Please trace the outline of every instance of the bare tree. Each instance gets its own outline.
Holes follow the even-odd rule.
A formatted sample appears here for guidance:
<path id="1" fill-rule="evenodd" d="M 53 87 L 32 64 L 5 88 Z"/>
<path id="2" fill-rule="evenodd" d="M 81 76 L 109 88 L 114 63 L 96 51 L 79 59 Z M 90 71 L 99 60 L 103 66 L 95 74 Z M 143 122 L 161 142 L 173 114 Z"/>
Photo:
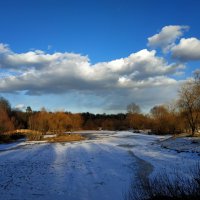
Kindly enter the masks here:
<path id="1" fill-rule="evenodd" d="M 150 111 L 152 119 L 152 121 L 151 128 L 154 133 L 159 134 L 164 134 L 168 133 L 168 120 L 167 115 L 168 117 L 168 111 L 164 105 L 160 105 L 158 106 L 154 106 Z"/>
<path id="2" fill-rule="evenodd" d="M 8 100 L 3 97 L 0 97 L 0 110 L 5 110 L 9 115 L 11 112 L 11 106 Z"/>
<path id="3" fill-rule="evenodd" d="M 3 132 L 11 130 L 15 129 L 14 128 L 14 126 L 10 116 L 11 114 L 11 107 L 9 101 L 2 97 L 0 97 L 0 133 Z"/>
<path id="4" fill-rule="evenodd" d="M 141 113 L 141 111 L 140 106 L 134 103 L 132 103 L 128 105 L 127 108 L 127 112 L 130 114 Z"/>
<path id="5" fill-rule="evenodd" d="M 194 79 L 191 80 L 187 82 L 183 85 L 182 86 L 179 92 L 179 98 L 178 105 L 181 111 L 187 122 L 190 129 L 191 129 L 192 135 L 194 135 L 198 128 L 200 112 L 200 74 L 197 70 L 194 75 Z"/>
<path id="6" fill-rule="evenodd" d="M 159 134 L 175 134 L 181 132 L 182 128 L 182 124 L 181 121 L 182 121 L 178 112 L 171 106 L 171 108 L 170 109 L 169 105 L 158 105 L 160 106 L 155 106 L 151 109 L 150 114 L 151 112 L 151 120 L 152 118 L 151 124 L 151 128 L 154 133 Z"/>
<path id="7" fill-rule="evenodd" d="M 127 116 L 128 124 L 129 122 L 129 127 L 135 129 L 140 129 L 141 127 L 141 125 L 140 125 L 142 121 L 141 119 L 141 115 L 142 117 L 143 115 L 139 113 L 141 113 L 141 109 L 140 109 L 139 105 L 135 104 L 136 103 L 132 103 L 128 105 L 127 108 L 128 115 Z"/>

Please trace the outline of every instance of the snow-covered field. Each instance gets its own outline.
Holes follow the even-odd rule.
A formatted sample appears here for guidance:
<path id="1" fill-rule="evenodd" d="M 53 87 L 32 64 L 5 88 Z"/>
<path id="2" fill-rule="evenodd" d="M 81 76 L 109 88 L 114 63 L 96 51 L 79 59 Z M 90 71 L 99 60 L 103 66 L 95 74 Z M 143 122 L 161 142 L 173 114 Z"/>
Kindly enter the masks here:
<path id="1" fill-rule="evenodd" d="M 46 143 L 21 142 L 7 145 L 0 145 L 0 199 L 5 200 L 42 200 L 108 200 L 112 199 L 119 200 L 123 199 L 126 192 L 128 192 L 131 182 L 137 183 L 137 179 L 156 176 L 162 169 L 173 176 L 174 171 L 178 171 L 184 175 L 189 175 L 190 171 L 200 159 L 199 153 L 185 152 L 178 153 L 176 150 L 164 149 L 158 141 L 168 138 L 159 136 L 138 134 L 127 132 L 112 132 L 107 131 L 91 132 L 87 134 L 91 134 L 90 140 L 70 143 L 56 143 L 52 144 Z"/>

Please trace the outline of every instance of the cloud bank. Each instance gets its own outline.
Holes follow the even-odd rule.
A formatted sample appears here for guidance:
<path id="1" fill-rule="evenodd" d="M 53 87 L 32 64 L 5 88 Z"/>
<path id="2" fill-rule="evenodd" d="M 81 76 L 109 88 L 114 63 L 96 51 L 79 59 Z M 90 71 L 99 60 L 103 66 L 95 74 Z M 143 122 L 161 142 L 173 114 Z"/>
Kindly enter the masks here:
<path id="1" fill-rule="evenodd" d="M 103 62 L 91 65 L 87 56 L 83 56 L 79 54 L 69 53 L 61 53 L 47 54 L 41 51 L 31 51 L 21 54 L 14 53 L 5 45 L 1 45 L 0 54 L 0 67 L 5 70 L 15 72 L 14 74 L 0 79 L 0 92 L 11 92 L 26 91 L 27 94 L 34 95 L 38 95 L 46 93 L 63 93 L 69 90 L 86 90 L 90 91 L 120 89 L 120 88 L 129 89 L 147 88 L 149 87 L 175 83 L 177 82 L 173 79 L 166 76 L 173 74 L 179 70 L 180 66 L 173 64 L 169 64 L 162 58 L 156 56 L 156 50 L 151 51 L 144 49 L 138 52 L 134 53 L 127 57 L 107 62 Z"/>
<path id="2" fill-rule="evenodd" d="M 122 110 L 129 102 L 135 102 L 141 105 L 151 106 L 155 104 L 162 103 L 174 98 L 176 96 L 178 87 L 181 82 L 177 78 L 177 76 L 184 73 L 185 65 L 185 61 L 200 60 L 200 41 L 196 38 L 190 38 L 186 39 L 181 37 L 185 31 L 190 28 L 187 26 L 178 26 L 164 26 L 159 33 L 148 38 L 148 45 L 152 48 L 161 48 L 165 53 L 167 52 L 175 59 L 174 63 L 168 63 L 164 56 L 158 56 L 156 50 L 149 50 L 145 48 L 126 57 L 106 62 L 100 62 L 92 65 L 88 56 L 75 53 L 61 52 L 57 52 L 50 54 L 40 50 L 30 51 L 22 53 L 15 52 L 5 44 L 0 44 L 0 93 L 7 93 L 16 94 L 22 92 L 29 96 L 51 94 L 55 95 L 70 94 L 75 94 L 85 98 L 84 105 L 90 107 L 90 103 L 89 96 L 93 95 L 95 101 L 94 105 L 98 105 L 98 100 L 105 109 L 110 110 L 118 108 Z"/>

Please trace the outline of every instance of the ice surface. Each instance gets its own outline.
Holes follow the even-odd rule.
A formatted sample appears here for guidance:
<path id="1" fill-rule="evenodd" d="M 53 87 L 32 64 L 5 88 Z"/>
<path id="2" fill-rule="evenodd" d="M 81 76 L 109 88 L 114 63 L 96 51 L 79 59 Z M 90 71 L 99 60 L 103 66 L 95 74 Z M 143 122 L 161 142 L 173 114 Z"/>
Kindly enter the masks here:
<path id="1" fill-rule="evenodd" d="M 67 143 L 43 143 L 39 144 L 35 142 L 22 142 L 6 145 L 0 145 L 0 199 L 5 200 L 26 200 L 30 199 L 45 200 L 103 200 L 108 200 L 113 199 L 120 200 L 124 198 L 124 194 L 128 191 L 132 181 L 136 182 L 138 178 L 145 178 L 140 175 L 141 170 L 145 170 L 150 169 L 146 166 L 152 166 L 151 170 L 146 175 L 151 172 L 150 177 L 152 177 L 164 170 L 173 176 L 174 171 L 178 170 L 185 175 L 190 173 L 189 169 L 195 166 L 196 162 L 200 160 L 198 153 L 188 152 L 184 152 L 180 153 L 174 150 L 162 148 L 162 144 L 158 141 L 169 138 L 166 135 L 165 137 L 122 131 L 118 132 L 100 131 L 87 131 L 80 134 L 91 134 L 90 140 Z"/>

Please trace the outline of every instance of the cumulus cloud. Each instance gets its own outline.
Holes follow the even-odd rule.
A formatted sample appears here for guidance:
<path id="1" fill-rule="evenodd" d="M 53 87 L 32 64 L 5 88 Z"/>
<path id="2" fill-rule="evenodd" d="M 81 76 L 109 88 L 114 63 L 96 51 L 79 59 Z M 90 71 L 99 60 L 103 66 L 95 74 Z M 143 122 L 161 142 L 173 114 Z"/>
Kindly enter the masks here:
<path id="1" fill-rule="evenodd" d="M 73 92 L 81 94 L 87 98 L 88 94 L 92 95 L 96 98 L 99 98 L 101 103 L 105 105 L 105 108 L 112 108 L 120 104 L 126 105 L 132 101 L 139 102 L 146 104 L 153 102 L 157 102 L 163 99 L 163 94 L 167 100 L 167 98 L 172 98 L 179 82 L 170 76 L 182 72 L 184 68 L 183 66 L 175 63 L 170 64 L 163 58 L 157 56 L 155 50 L 150 51 L 146 49 L 133 53 L 127 57 L 114 60 L 107 62 L 100 62 L 95 64 L 91 64 L 88 56 L 73 53 L 59 52 L 49 54 L 39 50 L 22 53 L 13 52 L 7 45 L 1 44 L 0 47 L 0 73 L 6 73 L 6 76 L 0 76 L 0 92 L 9 93 L 15 93 L 22 92 L 29 96 L 33 95 L 73 93 Z M 169 88 L 172 90 L 170 95 L 164 95 L 164 91 L 166 92 L 170 91 Z M 153 93 L 157 94 L 152 96 Z"/>
<path id="2" fill-rule="evenodd" d="M 155 48 L 160 48 L 165 52 L 166 52 L 171 49 L 170 48 L 174 46 L 176 40 L 182 36 L 184 31 L 188 30 L 189 28 L 188 26 L 171 25 L 163 27 L 159 33 L 152 36 L 148 38 L 148 46 Z"/>
<path id="3" fill-rule="evenodd" d="M 17 104 L 15 107 L 15 109 L 20 110 L 25 110 L 26 108 L 27 107 L 23 104 Z"/>
<path id="4" fill-rule="evenodd" d="M 107 62 L 98 63 L 94 65 L 91 65 L 87 56 L 83 56 L 79 54 L 65 53 L 46 54 L 45 52 L 39 51 L 30 52 L 19 54 L 15 53 L 10 50 L 5 53 L 1 54 L 1 58 L 0 60 L 2 69 L 13 70 L 13 67 L 18 75 L 14 74 L 0 79 L 0 92 L 11 92 L 26 91 L 27 94 L 34 95 L 38 95 L 46 93 L 64 93 L 70 90 L 86 90 L 90 91 L 97 90 L 119 88 L 138 88 L 169 84 L 173 84 L 177 81 L 168 78 L 167 75 L 176 73 L 179 68 L 179 65 L 169 64 L 162 58 L 156 56 L 156 51 L 149 51 L 145 49 L 138 52 L 134 53 L 127 57 Z"/>
<path id="5" fill-rule="evenodd" d="M 6 44 L 0 43 L 0 53 L 2 54 L 10 51 L 8 45 Z"/>
<path id="6" fill-rule="evenodd" d="M 0 44 L 0 68 L 18 70 L 27 70 L 46 67 L 50 65 L 54 62 L 58 62 L 56 64 L 69 60 L 71 61 L 80 60 L 84 62 L 86 60 L 87 62 L 88 58 L 85 56 L 80 56 L 79 54 L 69 53 L 62 53 L 58 52 L 53 54 L 48 54 L 43 51 L 39 50 L 31 51 L 24 53 L 15 53 L 11 50 L 8 47 L 8 45 Z"/>
<path id="7" fill-rule="evenodd" d="M 200 60 L 200 40 L 199 40 L 196 38 L 187 38 L 189 39 L 182 38 L 180 41 L 180 43 L 172 48 L 172 55 L 173 57 L 182 61 L 187 61 Z"/>

